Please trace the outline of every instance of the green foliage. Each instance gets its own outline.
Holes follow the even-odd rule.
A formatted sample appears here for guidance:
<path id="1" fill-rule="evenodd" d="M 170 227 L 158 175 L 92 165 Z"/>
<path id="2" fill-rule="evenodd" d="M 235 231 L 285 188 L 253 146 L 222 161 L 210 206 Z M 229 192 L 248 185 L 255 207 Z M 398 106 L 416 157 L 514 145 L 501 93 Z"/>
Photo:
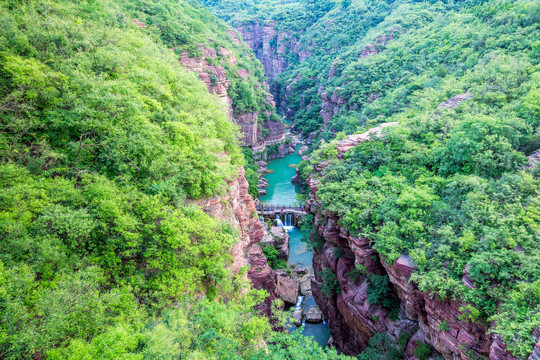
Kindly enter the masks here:
<path id="1" fill-rule="evenodd" d="M 263 349 L 255 356 L 248 360 L 256 360 L 264 358 L 273 360 L 298 359 L 342 360 L 354 359 L 344 355 L 338 355 L 335 349 L 323 349 L 315 343 L 313 339 L 309 337 L 303 337 L 301 329 L 294 332 L 290 335 L 276 332 L 268 344 L 268 353 Z"/>
<path id="2" fill-rule="evenodd" d="M 446 332 L 450 331 L 450 328 L 448 322 L 445 320 L 443 321 L 439 324 L 439 330 L 444 331 L 442 332 Z"/>
<path id="3" fill-rule="evenodd" d="M 368 297 L 368 301 L 372 304 L 382 304 L 385 298 L 389 292 L 389 279 L 387 275 L 373 275 L 368 278 L 368 292 L 367 290 Z"/>
<path id="4" fill-rule="evenodd" d="M 268 263 L 272 269 L 282 269 L 287 268 L 287 265 L 285 260 L 281 259 L 278 258 L 279 254 L 279 251 L 273 246 L 267 245 L 269 246 L 264 246 L 262 249 L 265 256 L 268 262 Z"/>
<path id="5" fill-rule="evenodd" d="M 340 293 L 341 289 L 336 274 L 329 268 L 328 268 L 318 273 L 321 278 L 322 282 L 321 291 L 325 296 L 329 298 Z"/>
<path id="6" fill-rule="evenodd" d="M 366 274 L 366 269 L 364 265 L 359 264 L 350 270 L 346 275 L 349 280 L 353 283 L 354 283 L 358 280 L 357 279 Z"/>
<path id="7" fill-rule="evenodd" d="M 532 349 L 531 333 L 534 327 L 530 321 L 540 306 L 540 302 L 530 303 L 528 315 L 508 317 L 509 309 L 524 309 L 517 298 L 507 296 L 521 287 L 527 288 L 540 278 L 536 265 L 539 241 L 538 216 L 538 171 L 533 168 L 524 171 L 527 156 L 538 149 L 538 120 L 532 100 L 540 83 L 537 66 L 532 57 L 533 43 L 518 30 L 527 29 L 537 33 L 538 4 L 519 2 L 506 3 L 504 11 L 490 0 L 479 8 L 489 9 L 493 16 L 489 21 L 472 14 L 468 8 L 459 9 L 415 4 L 401 5 L 384 20 L 390 24 L 398 19 L 413 20 L 410 10 L 414 8 L 431 16 L 429 22 L 420 22 L 409 28 L 407 34 L 400 34 L 375 55 L 345 64 L 341 77 L 335 84 L 343 84 L 349 109 L 342 115 L 365 119 L 369 125 L 351 130 L 361 132 L 383 121 L 400 123 L 380 138 L 363 142 L 347 152 L 341 160 L 319 155 L 335 149 L 335 142 L 321 143 L 321 149 L 314 151 L 314 159 L 299 166 L 302 176 L 314 175 L 319 182 L 317 195 L 323 211 L 333 212 L 341 218 L 340 222 L 351 234 L 368 238 L 386 262 L 394 262 L 402 254 L 407 254 L 418 269 L 411 278 L 422 290 L 443 298 L 452 297 L 469 303 L 462 316 L 469 321 L 495 321 L 493 331 L 502 334 L 511 350 L 524 356 Z M 442 102 L 465 92 L 473 96 L 452 108 L 438 107 Z M 490 34 L 503 34 L 515 46 L 490 41 Z M 466 288 L 461 281 L 466 265 L 475 289 Z M 313 174 L 318 164 L 327 159 L 329 164 L 319 174 Z M 369 103 L 363 101 L 372 92 L 381 95 Z M 382 24 L 372 34 L 388 34 Z M 444 34 L 451 34 L 453 46 L 446 42 Z M 410 66 L 408 72 L 403 71 L 404 57 Z M 438 60 L 431 66 L 421 62 Z M 399 61 L 399 66 L 390 65 L 391 61 Z M 506 20 L 509 13 L 514 20 Z"/>
<path id="8" fill-rule="evenodd" d="M 395 294 L 390 284 L 388 275 L 371 275 L 368 279 L 368 290 L 367 288 L 368 301 L 372 304 L 379 304 L 388 310 L 388 317 L 394 321 L 398 319 L 400 303 L 399 298 Z"/>
<path id="9" fill-rule="evenodd" d="M 427 360 L 430 356 L 432 352 L 432 348 L 427 344 L 423 342 L 417 342 L 417 347 L 413 352 L 416 357 L 420 360 Z"/>
<path id="10" fill-rule="evenodd" d="M 398 344 L 385 333 L 375 333 L 369 341 L 368 346 L 359 356 L 359 360 L 398 360 L 403 358 L 405 346 Z"/>
<path id="11" fill-rule="evenodd" d="M 250 71 L 250 81 L 245 87 L 253 98 L 239 99 L 239 107 L 258 109 L 266 95 L 261 64 L 249 60 L 249 50 L 234 44 L 227 33 L 225 24 L 195 2 L 164 0 L 90 0 L 86 1 L 50 0 L 42 1 L 5 1 L 0 4 L 0 121 L 0 358 L 10 359 L 259 359 L 264 340 L 276 347 L 276 360 L 292 341 L 330 359 L 345 359 L 314 344 L 311 340 L 273 334 L 269 320 L 259 314 L 255 307 L 268 295 L 265 291 L 252 292 L 244 281 L 246 269 L 230 274 L 231 250 L 239 235 L 229 224 L 203 212 L 198 204 L 227 191 L 227 182 L 238 176 L 238 169 L 243 163 L 236 126 L 228 121 L 221 101 L 211 93 L 195 74 L 182 69 L 177 61 L 182 49 L 201 57 L 197 44 L 208 42 L 208 46 L 225 46 L 233 51 L 240 67 Z M 253 185 L 256 170 L 248 166 L 247 175 Z M 132 23 L 135 18 L 147 24 L 143 30 Z M 234 78 L 234 66 L 228 74 Z"/>
<path id="12" fill-rule="evenodd" d="M 245 162 L 244 166 L 245 172 L 245 177 L 249 185 L 248 189 L 248 193 L 255 199 L 259 196 L 258 183 L 259 185 L 259 169 L 258 165 L 256 165 L 254 160 L 252 151 L 248 148 L 244 148 L 243 151 Z"/>
<path id="13" fill-rule="evenodd" d="M 158 45 L 158 39 L 117 22 L 107 23 L 101 16 L 115 18 L 115 7 L 108 2 L 101 3 L 94 17 L 88 15 L 85 9 L 65 2 L 54 3 L 60 11 L 53 11 L 49 2 L 32 2 L 12 10 L 0 7 L 0 17 L 7 26 L 0 37 L 0 52 L 2 56 L 2 70 L 0 74 L 0 99 L 2 114 L 3 138 L 10 140 L 3 159 L 27 165 L 30 171 L 37 174 L 56 172 L 73 176 L 87 172 L 98 172 L 124 183 L 136 184 L 140 189 L 178 201 L 188 196 L 194 198 L 216 194 L 226 179 L 234 174 L 241 158 L 239 149 L 235 144 L 236 132 L 225 116 L 218 101 L 207 93 L 195 74 L 181 70 L 171 52 Z M 15 45 L 16 39 L 24 39 L 24 48 Z M 228 153 L 228 158 L 220 159 L 216 153 Z M 46 31 L 42 25 L 46 23 L 51 26 Z"/>

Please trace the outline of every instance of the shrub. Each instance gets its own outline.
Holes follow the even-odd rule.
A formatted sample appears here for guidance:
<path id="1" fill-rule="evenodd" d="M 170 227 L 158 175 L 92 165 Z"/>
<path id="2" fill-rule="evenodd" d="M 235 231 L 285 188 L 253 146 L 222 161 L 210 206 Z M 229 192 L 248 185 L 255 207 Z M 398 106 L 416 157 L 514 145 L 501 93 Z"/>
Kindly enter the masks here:
<path id="1" fill-rule="evenodd" d="M 428 359 L 432 352 L 432 348 L 427 344 L 423 342 L 417 342 L 417 347 L 413 352 L 416 357 L 420 360 L 426 360 Z"/>
<path id="2" fill-rule="evenodd" d="M 279 252 L 275 247 L 268 245 L 263 247 L 263 253 L 267 259 L 269 266 L 273 269 L 283 269 L 287 267 L 287 266 L 286 262 L 282 259 L 278 259 L 279 253 Z"/>
<path id="3" fill-rule="evenodd" d="M 322 279 L 322 285 L 321 290 L 324 295 L 329 298 L 340 293 L 341 289 L 336 275 L 329 267 L 319 273 Z"/>

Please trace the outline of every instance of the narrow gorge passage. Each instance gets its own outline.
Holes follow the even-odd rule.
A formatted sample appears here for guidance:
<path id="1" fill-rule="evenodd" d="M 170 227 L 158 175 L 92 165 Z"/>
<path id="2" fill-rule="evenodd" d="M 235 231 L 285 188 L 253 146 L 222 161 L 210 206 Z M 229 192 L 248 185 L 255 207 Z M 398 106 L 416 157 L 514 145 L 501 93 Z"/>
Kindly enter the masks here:
<path id="1" fill-rule="evenodd" d="M 281 158 L 273 160 L 268 162 L 268 173 L 264 175 L 268 181 L 267 194 L 260 197 L 261 204 L 265 204 L 287 206 L 293 206 L 296 202 L 296 195 L 300 192 L 300 188 L 291 182 L 292 177 L 296 174 L 295 169 L 292 165 L 300 164 L 301 158 L 296 152 Z M 304 267 L 309 274 L 313 274 L 312 259 L 312 251 L 307 248 L 306 243 L 301 241 L 302 233 L 299 227 L 291 226 L 286 229 L 290 237 L 289 244 L 289 257 L 287 263 L 288 267 L 294 266 L 295 268 Z M 312 336 L 321 346 L 325 347 L 330 337 L 330 330 L 326 321 L 316 324 L 308 323 L 303 320 L 304 326 L 303 336 Z M 299 295 L 300 303 L 304 314 L 312 307 L 316 307 L 315 300 L 311 294 L 306 295 Z M 291 324 L 288 330 L 293 331 L 299 329 L 295 325 Z M 283 220 L 285 216 L 279 216 Z"/>

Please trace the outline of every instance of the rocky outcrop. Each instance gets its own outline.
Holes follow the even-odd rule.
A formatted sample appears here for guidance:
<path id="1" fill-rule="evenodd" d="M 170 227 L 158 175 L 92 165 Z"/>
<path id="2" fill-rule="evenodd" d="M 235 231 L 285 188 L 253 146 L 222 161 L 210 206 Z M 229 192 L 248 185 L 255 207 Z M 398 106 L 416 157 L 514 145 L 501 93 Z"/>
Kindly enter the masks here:
<path id="1" fill-rule="evenodd" d="M 540 149 L 538 149 L 532 154 L 527 157 L 528 162 L 526 166 L 526 168 L 531 168 L 535 166 L 539 163 L 540 163 Z"/>
<path id="2" fill-rule="evenodd" d="M 219 56 L 232 65 L 236 65 L 237 61 L 232 52 L 220 46 L 219 52 L 212 48 L 208 48 L 201 43 L 198 47 L 201 56 L 190 57 L 186 50 L 181 52 L 181 56 L 180 63 L 187 69 L 198 73 L 200 78 L 207 86 L 210 92 L 217 94 L 224 104 L 224 109 L 230 121 L 234 122 L 238 125 L 243 136 L 241 140 L 245 146 L 253 146 L 258 142 L 260 134 L 258 122 L 259 116 L 259 111 L 235 114 L 234 110 L 233 101 L 228 92 L 230 85 L 230 81 L 227 77 L 224 67 L 211 64 L 208 60 L 215 60 Z M 244 69 L 240 69 L 237 74 L 240 78 L 249 78 L 249 73 Z"/>
<path id="3" fill-rule="evenodd" d="M 395 37 L 395 36 L 391 34 L 387 35 L 383 35 L 374 39 L 374 43 L 366 45 L 361 51 L 359 57 L 360 59 L 363 58 L 372 56 L 380 52 L 382 48 L 385 45 L 390 41 L 396 38 Z"/>
<path id="4" fill-rule="evenodd" d="M 339 141 L 337 149 L 340 156 L 344 153 L 353 148 L 361 142 L 380 137 L 383 133 L 383 129 L 390 127 L 397 126 L 399 122 L 390 122 L 388 123 L 384 123 L 370 129 L 364 133 L 360 134 L 349 135 L 344 139 Z"/>
<path id="5" fill-rule="evenodd" d="M 248 191 L 249 185 L 244 175 L 244 169 L 240 167 L 238 176 L 227 184 L 228 189 L 226 193 L 209 199 L 200 200 L 197 204 L 207 213 L 217 218 L 227 221 L 239 233 L 238 242 L 230 249 L 233 260 L 230 268 L 233 273 L 238 273 L 244 266 L 249 266 L 247 277 L 252 283 L 254 288 L 266 290 L 269 295 L 259 307 L 263 313 L 270 315 L 272 301 L 280 297 L 277 288 L 277 275 L 270 267 L 259 245 L 263 238 L 264 234 L 263 226 L 258 218 L 254 202 Z"/>
<path id="6" fill-rule="evenodd" d="M 206 59 L 216 59 L 218 55 L 217 51 L 212 48 L 208 48 L 201 43 L 198 47 L 201 56 L 194 57 L 190 57 L 187 50 L 182 51 L 181 54 L 180 62 L 183 67 L 191 71 L 198 73 L 200 78 L 207 86 L 210 92 L 217 94 L 224 104 L 224 108 L 228 117 L 232 122 L 233 118 L 232 98 L 229 96 L 227 91 L 230 86 L 230 82 L 227 78 L 227 74 L 222 66 L 215 66 L 210 64 Z"/>
<path id="7" fill-rule="evenodd" d="M 274 226 L 270 229 L 270 233 L 271 233 L 275 240 L 275 247 L 279 252 L 279 258 L 282 259 L 287 260 L 289 256 L 289 243 L 290 237 L 285 231 L 283 227 Z"/>
<path id="8" fill-rule="evenodd" d="M 339 87 L 334 89 L 333 93 L 330 96 L 327 92 L 322 92 L 322 88 L 318 90 L 322 101 L 320 115 L 323 120 L 323 128 L 326 129 L 332 117 L 338 114 L 343 106 L 348 101 L 339 95 L 339 93 L 343 89 Z"/>
<path id="9" fill-rule="evenodd" d="M 277 290 L 280 297 L 286 304 L 292 305 L 297 303 L 298 296 L 298 292 L 299 284 L 297 280 L 289 277 L 283 274 L 283 276 L 278 276 Z"/>
<path id="10" fill-rule="evenodd" d="M 407 318 L 402 311 L 395 318 L 389 315 L 389 310 L 378 304 L 371 304 L 368 299 L 368 281 L 366 275 L 383 274 L 384 269 L 376 256 L 376 251 L 372 249 L 367 240 L 363 238 L 358 239 L 349 235 L 337 226 L 337 219 L 332 217 L 324 217 L 308 204 L 309 209 L 315 214 L 315 223 L 320 223 L 316 230 L 326 239 L 323 247 L 314 251 L 313 264 L 316 276 L 312 281 L 312 290 L 318 306 L 328 320 L 335 346 L 345 354 L 356 355 L 367 347 L 368 341 L 375 332 L 386 332 L 397 339 L 405 333 L 414 333 L 417 328 L 417 323 Z M 323 287 L 327 286 L 322 275 L 329 268 L 336 276 L 339 287 L 339 292 L 329 297 L 323 291 Z M 360 274 L 358 268 L 364 266 L 366 274 Z M 391 295 L 396 296 L 392 290 Z"/>
<path id="11" fill-rule="evenodd" d="M 465 94 L 460 94 L 453 97 L 445 101 L 438 105 L 438 109 L 446 108 L 453 109 L 463 102 L 469 99 L 473 98 L 473 95 L 469 93 L 463 93 Z"/>
<path id="12" fill-rule="evenodd" d="M 261 112 L 257 111 L 249 112 L 241 112 L 235 111 L 235 107 L 232 99 L 228 92 L 230 85 L 230 80 L 227 76 L 236 76 L 244 81 L 248 81 L 250 77 L 249 71 L 243 68 L 237 69 L 235 74 L 228 74 L 223 66 L 215 65 L 215 63 L 226 62 L 232 65 L 237 65 L 237 60 L 231 51 L 223 47 L 219 47 L 219 50 L 199 44 L 198 49 L 201 56 L 190 57 L 187 50 L 182 51 L 180 62 L 184 68 L 198 73 L 200 78 L 206 85 L 210 93 L 214 93 L 222 100 L 225 111 L 229 120 L 235 123 L 240 127 L 240 131 L 242 135 L 241 141 L 244 146 L 250 147 L 256 152 L 260 152 L 265 150 L 267 145 L 271 145 L 285 142 L 285 125 L 279 121 L 270 121 L 271 116 L 274 112 L 275 107 L 275 103 L 272 96 L 269 92 L 266 97 L 267 108 L 272 109 Z M 242 44 L 236 37 L 234 31 L 230 30 L 229 35 L 240 44 Z M 261 116 L 267 120 L 262 125 L 262 129 L 258 121 Z M 268 135 L 263 138 L 263 128 Z M 264 85 L 268 92 L 268 87 L 265 83 Z"/>
<path id="13" fill-rule="evenodd" d="M 263 64 L 267 76 L 271 80 L 284 71 L 288 65 L 286 54 L 293 52 L 297 54 L 301 62 L 311 56 L 309 51 L 301 47 L 298 39 L 301 34 L 288 32 L 282 32 L 277 29 L 275 21 L 265 21 L 261 23 L 259 20 L 255 19 L 247 23 L 237 22 L 233 24 L 242 35 L 245 43 L 252 48 L 256 56 Z"/>

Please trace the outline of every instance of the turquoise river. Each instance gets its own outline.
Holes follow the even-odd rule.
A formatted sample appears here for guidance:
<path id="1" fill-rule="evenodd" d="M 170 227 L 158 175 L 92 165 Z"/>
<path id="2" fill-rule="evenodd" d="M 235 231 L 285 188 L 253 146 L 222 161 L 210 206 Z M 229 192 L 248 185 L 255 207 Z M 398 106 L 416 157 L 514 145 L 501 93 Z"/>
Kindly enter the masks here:
<path id="1" fill-rule="evenodd" d="M 301 161 L 301 157 L 294 153 L 279 159 L 269 161 L 268 166 L 269 173 L 264 176 L 268 181 L 267 194 L 260 197 L 261 203 L 274 205 L 287 206 L 293 205 L 297 203 L 296 197 L 300 192 L 300 188 L 290 181 L 295 174 L 295 166 Z M 290 253 L 288 261 L 288 265 L 293 265 L 297 267 L 304 267 L 311 273 L 313 273 L 312 262 L 312 252 L 306 248 L 306 244 L 301 241 L 302 233 L 298 227 L 292 227 L 288 232 L 290 238 L 289 247 Z M 329 326 L 325 323 L 314 324 L 304 323 L 303 335 L 312 337 L 322 346 L 326 346 L 330 336 Z M 303 297 L 302 302 L 302 308 L 307 309 L 316 305 L 312 296 L 308 295 Z M 295 332 L 298 328 L 291 324 L 290 330 Z"/>

